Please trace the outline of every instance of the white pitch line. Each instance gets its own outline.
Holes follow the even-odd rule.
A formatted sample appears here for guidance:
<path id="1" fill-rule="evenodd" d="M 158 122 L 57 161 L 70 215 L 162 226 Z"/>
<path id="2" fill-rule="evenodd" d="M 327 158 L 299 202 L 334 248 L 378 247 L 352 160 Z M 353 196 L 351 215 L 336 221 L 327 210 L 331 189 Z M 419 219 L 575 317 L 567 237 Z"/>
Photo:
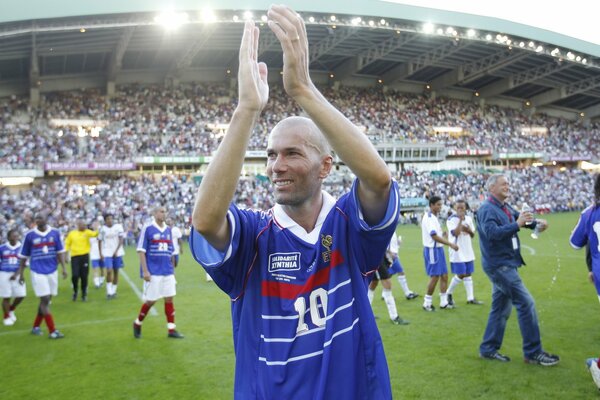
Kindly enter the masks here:
<path id="1" fill-rule="evenodd" d="M 529 246 L 521 244 L 521 247 L 527 249 L 530 253 L 532 255 L 536 255 L 536 253 L 535 249 Z"/>
<path id="2" fill-rule="evenodd" d="M 100 324 L 126 320 L 131 320 L 131 317 L 123 317 L 119 318 L 115 318 L 102 320 L 96 320 L 86 321 L 69 324 L 60 324 L 60 328 L 67 328 L 87 325 Z M 12 331 L 0 332 L 0 336 L 15 334 L 29 333 L 30 329 L 25 330 L 18 330 Z"/>
<path id="3" fill-rule="evenodd" d="M 143 303 L 143 298 L 142 293 L 132 280 L 128 276 L 122 268 L 120 271 L 120 275 L 125 279 L 136 294 Z M 150 314 L 156 316 L 158 315 L 157 311 L 153 308 L 150 309 Z"/>

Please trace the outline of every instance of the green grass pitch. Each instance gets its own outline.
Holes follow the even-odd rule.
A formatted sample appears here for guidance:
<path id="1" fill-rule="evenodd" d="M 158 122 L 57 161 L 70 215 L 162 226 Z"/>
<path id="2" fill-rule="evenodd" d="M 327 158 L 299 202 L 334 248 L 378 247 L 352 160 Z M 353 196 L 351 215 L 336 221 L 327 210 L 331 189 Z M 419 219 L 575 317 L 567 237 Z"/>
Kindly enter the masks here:
<path id="1" fill-rule="evenodd" d="M 561 364 L 551 368 L 528 365 L 522 361 L 521 339 L 514 310 L 509 321 L 502 352 L 513 358 L 509 364 L 478 359 L 478 347 L 489 312 L 491 287 L 477 260 L 474 281 L 476 297 L 485 302 L 483 306 L 466 305 L 464 288 L 460 285 L 455 292 L 456 309 L 425 313 L 421 307 L 427 279 L 423 269 L 420 227 L 400 225 L 398 232 L 404 240 L 399 254 L 411 288 L 422 295 L 417 300 L 406 301 L 394 278 L 394 291 L 400 315 L 412 322 L 409 326 L 397 326 L 388 322 L 386 309 L 377 290 L 373 306 L 385 345 L 395 398 L 414 399 L 587 399 L 597 397 L 597 391 L 584 365 L 584 359 L 600 354 L 600 308 L 593 285 L 588 282 L 583 251 L 576 252 L 568 245 L 568 237 L 578 217 L 577 213 L 549 215 L 550 229 L 536 241 L 529 237 L 529 231 L 522 231 L 523 255 L 528 265 L 521 269 L 522 278 L 536 300 L 544 348 L 561 356 Z M 125 278 L 121 277 L 117 300 L 106 300 L 104 289 L 90 288 L 88 303 L 71 302 L 70 280 L 61 280 L 58 298 L 53 299 L 52 310 L 57 326 L 67 337 L 53 342 L 45 336 L 36 337 L 29 334 L 38 301 L 33 295 L 28 276 L 28 296 L 17 310 L 18 321 L 11 327 L 0 326 L 0 361 L 3 367 L 0 382 L 0 399 L 37 399 L 232 399 L 234 360 L 228 298 L 212 283 L 206 283 L 204 272 L 185 251 L 177 271 L 178 293 L 175 299 L 177 327 L 187 337 L 183 340 L 166 339 L 166 323 L 162 302 L 156 304 L 157 315 L 148 315 L 143 327 L 143 339 L 133 339 L 131 325 L 140 308 L 140 300 Z M 127 248 L 125 272 L 135 286 L 142 287 L 134 248 Z M 434 304 L 440 303 L 436 292 Z"/>

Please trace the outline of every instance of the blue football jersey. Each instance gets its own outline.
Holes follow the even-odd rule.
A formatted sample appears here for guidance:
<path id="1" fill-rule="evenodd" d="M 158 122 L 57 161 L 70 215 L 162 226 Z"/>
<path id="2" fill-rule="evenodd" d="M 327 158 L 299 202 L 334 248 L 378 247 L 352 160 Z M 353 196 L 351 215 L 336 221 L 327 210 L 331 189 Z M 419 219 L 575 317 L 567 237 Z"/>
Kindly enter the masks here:
<path id="1" fill-rule="evenodd" d="M 15 246 L 11 246 L 8 242 L 0 246 L 0 271 L 9 272 L 16 272 L 19 268 L 19 264 L 18 255 L 21 245 L 18 241 Z"/>
<path id="2" fill-rule="evenodd" d="M 19 255 L 22 258 L 29 258 L 31 271 L 41 274 L 50 274 L 56 271 L 58 264 L 57 255 L 65 251 L 63 243 L 58 230 L 47 226 L 46 232 L 41 232 L 36 228 L 29 231 L 25 235 Z"/>
<path id="3" fill-rule="evenodd" d="M 232 318 L 236 366 L 234 395 L 235 399 L 289 399 L 294 398 L 317 399 L 391 399 L 390 378 L 381 340 L 367 296 L 368 277 L 378 268 L 396 225 L 399 212 L 399 199 L 397 184 L 393 183 L 386 216 L 377 226 L 369 226 L 361 217 L 356 181 L 351 191 L 337 201 L 325 193 L 322 209 L 313 232 L 307 233 L 288 217 L 279 205 L 267 212 L 240 210 L 232 205 L 228 213 L 232 234 L 229 249 L 222 254 L 212 247 L 193 229 L 190 241 L 193 256 L 232 299 Z"/>
<path id="4" fill-rule="evenodd" d="M 592 267 L 594 271 L 600 272 L 600 218 L 600 204 L 586 208 L 581 214 L 579 220 L 571 235 L 570 240 L 571 245 L 577 249 L 581 248 L 587 244 L 589 246 L 592 259 Z"/>
<path id="5" fill-rule="evenodd" d="M 137 245 L 137 251 L 145 252 L 147 267 L 151 275 L 170 275 L 174 274 L 174 270 L 171 259 L 174 250 L 172 240 L 172 236 L 170 227 L 166 223 L 162 229 L 155 223 L 151 223 L 143 227 Z M 140 265 L 140 273 L 143 277 L 142 271 Z"/>

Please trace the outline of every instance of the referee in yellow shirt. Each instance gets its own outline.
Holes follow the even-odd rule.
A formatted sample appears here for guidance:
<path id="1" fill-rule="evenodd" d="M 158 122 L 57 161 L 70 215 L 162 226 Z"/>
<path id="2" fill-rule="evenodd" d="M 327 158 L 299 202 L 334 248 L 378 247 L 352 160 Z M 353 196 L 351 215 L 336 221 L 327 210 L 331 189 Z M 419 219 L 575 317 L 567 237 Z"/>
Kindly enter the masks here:
<path id="1" fill-rule="evenodd" d="M 81 285 L 82 301 L 87 301 L 87 292 L 89 269 L 89 255 L 91 247 L 89 238 L 98 236 L 98 231 L 94 231 L 87 229 L 85 221 L 81 219 L 76 220 L 77 229 L 70 231 L 67 236 L 65 242 L 65 247 L 66 251 L 70 252 L 71 259 L 73 294 L 72 300 L 76 301 L 78 293 L 78 283 L 81 278 Z"/>

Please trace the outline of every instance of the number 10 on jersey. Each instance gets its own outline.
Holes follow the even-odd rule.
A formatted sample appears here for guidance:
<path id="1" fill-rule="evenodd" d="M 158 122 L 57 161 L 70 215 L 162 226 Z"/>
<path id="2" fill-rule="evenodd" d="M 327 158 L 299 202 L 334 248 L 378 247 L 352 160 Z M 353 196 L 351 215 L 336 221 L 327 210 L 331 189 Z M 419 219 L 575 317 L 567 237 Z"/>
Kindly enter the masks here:
<path id="1" fill-rule="evenodd" d="M 314 325 L 318 327 L 324 326 L 326 322 L 327 311 L 328 293 L 324 288 L 319 288 L 312 291 L 309 296 L 310 317 Z M 305 322 L 306 308 L 306 299 L 303 297 L 298 297 L 294 303 L 295 310 L 298 312 L 299 316 L 297 330 L 297 334 L 308 330 L 308 326 Z"/>

